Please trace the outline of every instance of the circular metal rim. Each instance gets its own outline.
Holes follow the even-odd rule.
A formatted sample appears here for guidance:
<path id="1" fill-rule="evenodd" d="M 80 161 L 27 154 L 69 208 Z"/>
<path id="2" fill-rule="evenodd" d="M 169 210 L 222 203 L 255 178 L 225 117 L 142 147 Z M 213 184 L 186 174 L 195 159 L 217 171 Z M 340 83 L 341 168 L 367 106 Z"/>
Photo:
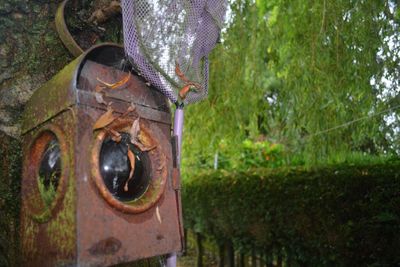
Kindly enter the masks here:
<path id="1" fill-rule="evenodd" d="M 122 212 L 135 214 L 144 212 L 154 206 L 160 199 L 164 193 L 168 174 L 165 166 L 166 158 L 159 145 L 153 137 L 151 130 L 142 123 L 140 123 L 141 133 L 157 144 L 156 147 L 148 152 L 152 169 L 150 176 L 151 181 L 147 189 L 141 197 L 131 201 L 123 202 L 115 198 L 109 191 L 105 185 L 100 170 L 100 153 L 103 142 L 108 136 L 107 132 L 104 130 L 100 130 L 95 136 L 92 152 L 92 179 L 104 200 L 113 207 Z M 132 125 L 132 120 L 127 120 L 113 125 L 113 128 L 121 132 L 129 133 L 130 126 Z M 162 167 L 155 165 L 161 161 Z"/>
<path id="2" fill-rule="evenodd" d="M 54 125 L 50 125 L 41 129 L 32 139 L 33 140 L 29 146 L 29 150 L 25 157 L 25 168 L 27 168 L 27 175 L 29 176 L 33 175 L 35 181 L 33 184 L 33 199 L 40 199 L 39 202 L 27 200 L 27 205 L 31 216 L 36 222 L 43 223 L 49 221 L 56 211 L 58 206 L 62 203 L 67 189 L 67 183 L 69 175 L 69 166 L 68 149 L 64 133 L 62 129 Z M 41 160 L 43 154 L 47 143 L 52 139 L 47 138 L 50 134 L 54 135 L 59 143 L 61 154 L 61 176 L 57 187 L 56 194 L 50 206 L 46 206 L 39 190 L 38 179 Z M 38 143 L 44 141 L 45 143 L 42 144 Z M 41 140 L 45 138 L 49 140 Z"/>

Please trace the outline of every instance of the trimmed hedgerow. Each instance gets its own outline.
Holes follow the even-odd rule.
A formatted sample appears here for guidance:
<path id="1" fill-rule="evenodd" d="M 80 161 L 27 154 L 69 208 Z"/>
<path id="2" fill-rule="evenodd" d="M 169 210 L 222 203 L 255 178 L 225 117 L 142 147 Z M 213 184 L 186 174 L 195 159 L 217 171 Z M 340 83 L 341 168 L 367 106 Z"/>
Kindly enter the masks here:
<path id="1" fill-rule="evenodd" d="M 185 226 L 196 231 L 213 237 L 218 243 L 231 239 L 242 252 L 254 247 L 261 252 L 270 251 L 278 251 L 294 265 L 311 266 L 400 266 L 400 162 L 387 162 L 389 163 L 364 166 L 351 166 L 347 165 L 325 167 L 311 170 L 300 167 L 276 170 L 258 169 L 244 172 L 206 171 L 184 180 L 182 195 L 184 210 Z"/>

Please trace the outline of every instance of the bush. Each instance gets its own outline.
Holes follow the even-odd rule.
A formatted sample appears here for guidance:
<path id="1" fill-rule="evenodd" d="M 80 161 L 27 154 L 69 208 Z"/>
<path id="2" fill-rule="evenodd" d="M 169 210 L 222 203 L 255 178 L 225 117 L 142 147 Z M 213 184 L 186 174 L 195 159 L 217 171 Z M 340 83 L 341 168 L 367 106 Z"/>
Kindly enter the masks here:
<path id="1" fill-rule="evenodd" d="M 398 250 L 400 242 L 400 162 L 395 161 L 383 164 L 350 166 L 346 165 L 322 167 L 317 169 L 293 168 L 269 170 L 265 169 L 255 169 L 243 172 L 213 171 L 205 171 L 185 180 L 182 195 L 186 227 L 213 237 L 220 243 L 230 239 L 243 251 L 255 248 L 261 252 L 276 250 L 295 265 L 304 266 L 400 266 L 400 256 Z"/>

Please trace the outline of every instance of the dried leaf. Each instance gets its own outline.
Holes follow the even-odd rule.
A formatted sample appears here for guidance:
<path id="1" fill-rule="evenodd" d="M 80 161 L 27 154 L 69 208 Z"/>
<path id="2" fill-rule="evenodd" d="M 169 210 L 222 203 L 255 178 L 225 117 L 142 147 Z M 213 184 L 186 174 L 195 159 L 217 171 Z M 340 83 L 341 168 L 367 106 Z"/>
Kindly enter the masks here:
<path id="1" fill-rule="evenodd" d="M 175 68 L 175 72 L 180 79 L 185 83 L 190 83 L 190 80 L 187 78 L 186 77 L 182 71 L 181 71 L 178 63 L 176 60 L 175 64 L 176 64 Z"/>
<path id="2" fill-rule="evenodd" d="M 116 142 L 119 143 L 122 139 L 122 138 L 121 134 L 117 131 L 113 129 L 108 129 L 109 131 L 110 136 L 111 134 L 111 139 Z"/>
<path id="3" fill-rule="evenodd" d="M 130 136 L 131 143 L 133 144 L 137 143 L 138 139 L 138 137 L 140 130 L 140 122 L 139 124 L 140 117 L 138 117 L 132 124 L 132 125 L 129 132 Z"/>
<path id="4" fill-rule="evenodd" d="M 132 124 L 132 125 L 129 132 L 130 136 L 130 142 L 136 146 L 143 152 L 151 151 L 157 147 L 150 139 L 148 139 L 146 135 L 141 134 L 139 119 L 140 121 L 140 117 L 139 116 Z"/>
<path id="5" fill-rule="evenodd" d="M 156 210 L 156 215 L 158 220 L 161 225 L 162 221 L 159 210 L 159 208 L 157 205 Z"/>
<path id="6" fill-rule="evenodd" d="M 142 144 L 139 148 L 142 150 L 140 151 L 149 151 L 155 149 L 157 147 L 155 143 L 145 135 L 140 132 L 139 131 L 138 138 L 139 142 Z"/>
<path id="7" fill-rule="evenodd" d="M 116 89 L 124 85 L 129 81 L 131 77 L 131 73 L 129 71 L 129 74 L 125 77 L 119 81 L 118 81 L 115 83 L 108 83 L 104 81 L 97 77 L 97 80 L 105 86 L 110 89 Z"/>
<path id="8" fill-rule="evenodd" d="M 202 88 L 202 86 L 198 83 L 192 81 L 188 79 L 180 69 L 178 62 L 176 60 L 175 64 L 176 62 L 175 72 L 180 79 L 185 83 L 185 85 L 181 90 L 180 95 L 182 99 L 184 99 L 191 86 L 199 90 L 203 89 Z M 181 93 L 181 91 L 183 96 L 182 98 Z M 185 90 L 185 91 L 182 90 L 186 89 Z"/>
<path id="9" fill-rule="evenodd" d="M 112 123 L 115 119 L 115 115 L 114 117 L 113 112 L 114 111 L 111 106 L 108 106 L 107 112 L 102 115 L 96 122 L 93 127 L 93 130 L 100 129 L 105 127 Z"/>
<path id="10" fill-rule="evenodd" d="M 131 104 L 127 109 L 128 110 L 124 113 L 130 114 L 129 113 L 134 111 L 135 110 L 135 106 L 134 108 Z"/>
<path id="11" fill-rule="evenodd" d="M 102 91 L 106 88 L 105 87 L 98 84 L 97 84 L 95 88 L 95 92 L 104 92 Z"/>
<path id="12" fill-rule="evenodd" d="M 179 95 L 181 99 L 185 99 L 192 86 L 193 85 L 190 84 L 186 85 L 180 90 Z"/>
<path id="13" fill-rule="evenodd" d="M 129 190 L 128 185 L 129 182 L 132 178 L 134 173 L 135 167 L 135 156 L 133 152 L 128 147 L 128 151 L 127 155 L 129 159 L 131 167 L 131 171 L 130 172 L 129 177 L 125 183 L 124 187 L 124 191 L 128 191 Z"/>
<path id="14" fill-rule="evenodd" d="M 132 111 L 136 110 L 136 106 L 132 101 L 131 103 Z"/>
<path id="15" fill-rule="evenodd" d="M 124 118 L 130 113 L 134 111 L 134 110 L 132 106 L 129 106 L 126 111 L 117 117 L 116 119 Z"/>
<path id="16" fill-rule="evenodd" d="M 95 92 L 95 96 L 96 100 L 99 104 L 103 104 L 106 105 L 108 104 L 104 101 L 103 97 L 103 93 L 99 92 Z"/>

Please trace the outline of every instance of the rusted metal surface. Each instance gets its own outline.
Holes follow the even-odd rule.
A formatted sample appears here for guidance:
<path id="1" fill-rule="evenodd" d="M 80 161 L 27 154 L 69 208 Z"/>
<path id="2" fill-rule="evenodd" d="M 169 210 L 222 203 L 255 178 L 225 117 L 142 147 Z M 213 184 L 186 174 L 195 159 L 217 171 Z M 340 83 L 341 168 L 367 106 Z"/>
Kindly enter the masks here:
<path id="1" fill-rule="evenodd" d="M 147 107 L 162 112 L 169 114 L 169 105 L 167 100 L 161 93 L 147 85 L 145 81 L 138 76 L 132 75 L 128 82 L 125 86 L 126 90 L 113 89 L 105 90 L 106 96 L 112 100 L 120 100 L 126 102 L 133 102 L 139 106 Z M 82 67 L 78 81 L 77 87 L 81 90 L 94 93 L 96 85 L 100 84 L 97 78 L 112 83 L 122 79 L 128 74 L 114 67 L 100 64 L 89 59 L 87 59 Z M 124 63 L 117 62 L 119 60 L 114 60 L 113 64 L 119 65 Z M 102 106 L 96 103 L 95 106 Z M 169 118 L 168 123 L 172 123 Z M 78 98 L 79 103 L 81 102 Z"/>
<path id="2" fill-rule="evenodd" d="M 35 92 L 26 106 L 24 116 L 22 120 L 22 132 L 23 134 L 40 125 L 51 118 L 75 105 L 84 105 L 91 106 L 96 108 L 105 109 L 105 107 L 97 103 L 93 94 L 98 83 L 97 78 L 111 82 L 123 78 L 127 73 L 120 70 L 124 59 L 124 52 L 122 47 L 112 44 L 105 44 L 96 47 L 83 54 L 68 65 L 63 69 L 48 82 Z M 116 111 L 121 113 L 126 110 L 124 106 L 129 105 L 130 101 L 136 104 L 138 109 L 145 118 L 170 124 L 171 118 L 168 101 L 161 93 L 151 87 L 147 86 L 145 81 L 140 76 L 132 75 L 131 79 L 124 90 L 106 91 L 106 99 L 111 100 L 115 103 Z"/>
<path id="3" fill-rule="evenodd" d="M 55 198 L 51 206 L 47 207 L 41 198 L 37 189 L 37 179 L 30 179 L 24 182 L 24 189 L 27 189 L 23 193 L 33 199 L 27 201 L 27 206 L 33 219 L 39 222 L 47 222 L 60 206 L 65 195 L 70 168 L 68 156 L 68 147 L 66 138 L 64 133 L 64 129 L 54 123 L 43 127 L 33 136 L 29 136 L 29 140 L 26 140 L 28 147 L 26 156 L 24 160 L 24 171 L 27 177 L 37 177 L 42 156 L 45 149 L 54 134 L 60 144 L 62 159 L 62 171 Z"/>
<path id="4" fill-rule="evenodd" d="M 61 71 L 34 93 L 25 107 L 25 111 L 22 120 L 22 133 L 24 134 L 59 114 L 75 104 L 75 92 L 72 88 L 73 79 L 73 75 L 82 58 L 78 58 L 68 65 Z"/>
<path id="5" fill-rule="evenodd" d="M 110 83 L 120 80 L 128 74 L 117 65 L 125 56 L 121 47 L 103 45 L 80 57 L 34 95 L 27 108 L 24 126 L 24 166 L 22 188 L 21 230 L 23 258 L 24 266 L 107 266 L 182 250 L 182 241 L 183 237 L 179 193 L 179 179 L 172 180 L 173 160 L 171 142 L 171 117 L 167 100 L 161 94 L 147 86 L 140 77 L 133 75 L 129 82 L 120 89 L 106 93 L 105 101 L 112 101 L 112 106 L 116 113 L 122 114 L 133 102 L 137 110 L 122 120 L 116 121 L 113 127 L 120 132 L 128 133 L 133 121 L 140 116 L 140 127 L 144 135 L 156 145 L 155 149 L 146 152 L 151 161 L 151 178 L 149 187 L 139 199 L 123 202 L 114 197 L 105 186 L 99 168 L 99 155 L 103 142 L 107 136 L 107 132 L 103 130 L 93 131 L 93 125 L 105 111 L 105 106 L 96 102 L 94 92 L 99 78 Z M 38 190 L 38 166 L 51 131 L 55 135 L 61 145 L 62 163 L 62 175 L 53 202 L 47 208 Z M 54 95 L 46 100 L 46 94 Z"/>
<path id="6" fill-rule="evenodd" d="M 74 162 L 74 154 L 72 148 L 74 137 L 73 125 L 76 123 L 71 111 L 66 111 L 48 121 L 48 123 L 41 128 L 36 129 L 24 135 L 23 146 L 24 155 L 23 164 L 23 173 L 21 189 L 22 198 L 21 213 L 21 253 L 23 266 L 56 266 L 60 263 L 72 265 L 76 263 L 77 252 L 76 221 L 75 210 L 76 202 L 74 171 L 73 160 Z M 40 194 L 38 182 L 38 174 L 39 162 L 44 148 L 49 140 L 49 132 L 54 133 L 60 144 L 61 150 L 62 172 L 60 182 L 58 186 L 55 198 L 50 206 L 46 206 Z"/>

